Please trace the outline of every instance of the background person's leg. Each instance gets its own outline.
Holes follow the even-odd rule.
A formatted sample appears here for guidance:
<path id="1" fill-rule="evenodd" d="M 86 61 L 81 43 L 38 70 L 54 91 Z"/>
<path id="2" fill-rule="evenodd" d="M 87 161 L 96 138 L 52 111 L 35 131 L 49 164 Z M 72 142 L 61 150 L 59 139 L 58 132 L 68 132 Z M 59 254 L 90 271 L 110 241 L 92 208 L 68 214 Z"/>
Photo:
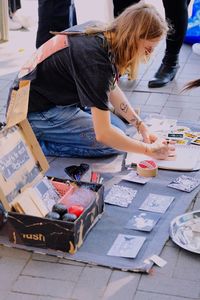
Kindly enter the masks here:
<path id="1" fill-rule="evenodd" d="M 114 12 L 114 17 L 118 16 L 121 12 L 129 6 L 133 4 L 137 3 L 141 0 L 113 0 Z"/>
<path id="2" fill-rule="evenodd" d="M 38 8 L 38 27 L 36 41 L 36 48 L 40 47 L 40 46 L 52 37 L 53 35 L 48 32 L 51 31 L 62 31 L 73 25 L 77 25 L 75 8 L 71 6 L 71 0 L 39 0 L 38 3 L 39 3 Z"/>
<path id="3" fill-rule="evenodd" d="M 187 29 L 188 19 L 188 6 L 191 0 L 162 0 L 165 10 L 165 15 L 167 20 L 169 21 L 173 28 L 173 31 L 168 34 L 166 41 L 166 49 L 165 54 L 160 67 L 156 73 L 153 79 L 149 81 L 149 87 L 153 88 L 165 86 L 169 82 L 174 79 L 179 67 L 178 59 L 180 50 L 183 43 L 185 34 Z"/>
<path id="4" fill-rule="evenodd" d="M 30 113 L 28 116 L 29 121 L 44 152 L 48 156 L 84 157 L 101 157 L 120 153 L 120 151 L 106 146 L 96 141 L 92 121 L 91 115 L 74 106 L 68 107 L 63 107 L 59 106 L 51 109 L 45 112 L 37 113 Z M 118 117 L 113 115 L 112 118 L 112 124 L 124 131 L 126 130 L 126 126 Z"/>
<path id="5" fill-rule="evenodd" d="M 11 17 L 12 15 L 13 14 L 17 11 L 17 10 L 21 8 L 21 0 L 8 0 L 9 13 Z"/>

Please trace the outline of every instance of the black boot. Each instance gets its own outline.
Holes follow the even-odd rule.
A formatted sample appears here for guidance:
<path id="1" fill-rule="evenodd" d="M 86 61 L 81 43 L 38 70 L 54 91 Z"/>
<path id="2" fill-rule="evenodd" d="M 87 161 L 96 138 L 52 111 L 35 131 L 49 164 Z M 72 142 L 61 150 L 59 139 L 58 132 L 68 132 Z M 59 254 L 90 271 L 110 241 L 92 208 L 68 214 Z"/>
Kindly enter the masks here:
<path id="1" fill-rule="evenodd" d="M 166 53 L 164 57 L 161 65 L 155 75 L 153 79 L 149 81 L 148 86 L 148 87 L 153 88 L 161 87 L 166 85 L 168 83 L 173 80 L 179 68 L 178 58 L 178 54 L 170 54 Z"/>

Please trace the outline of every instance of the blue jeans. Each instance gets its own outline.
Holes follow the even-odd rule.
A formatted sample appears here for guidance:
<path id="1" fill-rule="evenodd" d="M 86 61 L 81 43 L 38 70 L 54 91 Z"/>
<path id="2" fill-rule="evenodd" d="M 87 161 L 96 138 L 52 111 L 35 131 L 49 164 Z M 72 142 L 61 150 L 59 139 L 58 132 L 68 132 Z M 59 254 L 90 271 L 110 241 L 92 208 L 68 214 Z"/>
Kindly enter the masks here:
<path id="1" fill-rule="evenodd" d="M 48 156 L 81 157 L 100 157 L 123 153 L 119 151 L 106 146 L 96 141 L 91 114 L 82 110 L 76 106 L 57 106 L 46 111 L 30 113 L 28 115 L 28 119 L 37 138 L 45 155 Z M 111 119 L 112 124 L 120 129 L 124 132 L 126 131 L 126 126 L 122 120 L 115 115 L 112 114 Z"/>

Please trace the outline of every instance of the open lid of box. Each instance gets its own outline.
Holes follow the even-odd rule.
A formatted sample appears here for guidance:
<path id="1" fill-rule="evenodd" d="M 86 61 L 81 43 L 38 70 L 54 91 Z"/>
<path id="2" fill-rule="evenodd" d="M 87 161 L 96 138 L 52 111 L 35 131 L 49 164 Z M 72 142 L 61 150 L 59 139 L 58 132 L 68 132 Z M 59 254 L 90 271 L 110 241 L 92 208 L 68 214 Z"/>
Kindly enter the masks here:
<path id="1" fill-rule="evenodd" d="M 6 210 L 10 211 L 12 206 L 12 201 L 28 187 L 32 186 L 35 183 L 42 179 L 49 166 L 29 123 L 27 119 L 28 104 L 30 84 L 30 81 L 21 81 L 19 85 L 19 89 L 12 91 L 9 105 L 7 113 L 7 119 L 6 126 L 0 132 L 0 199 Z"/>

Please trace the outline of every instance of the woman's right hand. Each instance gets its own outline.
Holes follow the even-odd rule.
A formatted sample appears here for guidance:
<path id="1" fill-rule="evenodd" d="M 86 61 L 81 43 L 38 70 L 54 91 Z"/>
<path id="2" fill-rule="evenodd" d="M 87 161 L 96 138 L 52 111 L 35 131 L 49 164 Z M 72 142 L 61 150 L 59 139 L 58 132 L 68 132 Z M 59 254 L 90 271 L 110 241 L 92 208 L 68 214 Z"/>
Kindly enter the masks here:
<path id="1" fill-rule="evenodd" d="M 171 141 L 169 142 L 164 139 L 160 139 L 158 138 L 154 143 L 150 144 L 147 145 L 147 154 L 153 158 L 156 159 L 160 160 L 164 160 L 168 158 L 170 156 L 175 156 L 175 142 Z"/>

